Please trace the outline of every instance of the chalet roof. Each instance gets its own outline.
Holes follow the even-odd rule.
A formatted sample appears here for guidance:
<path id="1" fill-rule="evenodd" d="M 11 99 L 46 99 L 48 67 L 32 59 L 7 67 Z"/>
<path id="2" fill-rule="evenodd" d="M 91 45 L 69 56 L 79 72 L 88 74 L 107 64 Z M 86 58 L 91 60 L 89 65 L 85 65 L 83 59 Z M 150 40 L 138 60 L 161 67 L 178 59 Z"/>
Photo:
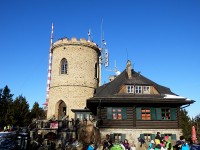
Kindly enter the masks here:
<path id="1" fill-rule="evenodd" d="M 150 106 L 154 107 L 158 106 L 159 107 L 164 106 L 162 107 L 170 106 L 177 107 L 185 105 L 184 107 L 185 107 L 195 102 L 194 100 L 191 100 L 184 97 L 179 96 L 171 91 L 169 88 L 163 86 L 158 84 L 138 73 L 132 70 L 131 71 L 131 77 L 130 79 L 130 73 L 128 78 L 128 74 L 126 70 L 123 71 L 123 72 L 112 81 L 97 88 L 93 97 L 87 100 L 87 108 L 89 108 L 95 115 L 96 113 L 96 108 L 99 107 L 111 107 L 115 106 L 117 107 L 128 106 L 138 105 L 136 106 L 150 107 Z M 135 94 L 123 93 L 119 93 L 120 90 L 123 85 L 145 85 L 152 86 L 160 93 L 158 94 Z"/>
<path id="2" fill-rule="evenodd" d="M 116 77 L 113 81 L 103 85 L 96 89 L 96 93 L 95 93 L 94 97 L 111 97 L 116 96 L 116 95 L 120 89 L 122 85 L 150 85 L 154 86 L 154 88 L 158 91 L 160 95 L 168 94 L 172 95 L 176 95 L 168 88 L 160 85 L 156 83 L 145 77 L 139 73 L 136 72 L 132 70 L 132 79 L 129 79 L 127 73 L 125 69 L 120 75 Z M 130 95 L 128 94 L 126 94 L 122 96 L 124 97 L 125 96 L 129 97 Z M 133 96 L 133 95 L 130 96 L 134 97 Z M 143 96 L 142 94 L 141 96 Z M 150 96 L 149 94 L 148 96 Z"/>

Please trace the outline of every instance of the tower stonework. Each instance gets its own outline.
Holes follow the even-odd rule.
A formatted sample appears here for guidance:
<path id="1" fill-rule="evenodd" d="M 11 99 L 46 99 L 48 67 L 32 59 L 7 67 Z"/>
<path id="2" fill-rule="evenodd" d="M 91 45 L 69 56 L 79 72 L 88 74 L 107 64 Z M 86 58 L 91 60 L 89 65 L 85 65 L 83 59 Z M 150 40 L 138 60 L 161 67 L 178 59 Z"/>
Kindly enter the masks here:
<path id="1" fill-rule="evenodd" d="M 52 52 L 52 72 L 50 88 L 49 93 L 49 99 L 48 104 L 47 119 L 55 115 L 56 119 L 60 119 L 66 115 L 69 115 L 69 118 L 74 118 L 74 114 L 70 109 L 84 109 L 86 105 L 86 99 L 93 97 L 95 88 L 97 88 L 99 80 L 99 60 L 100 50 L 96 44 L 92 42 L 88 41 L 84 39 L 77 40 L 75 37 L 70 40 L 66 38 L 62 38 L 55 42 L 51 50 Z M 65 65 L 62 65 L 62 59 L 66 60 Z M 64 68 L 64 73 L 62 72 Z"/>

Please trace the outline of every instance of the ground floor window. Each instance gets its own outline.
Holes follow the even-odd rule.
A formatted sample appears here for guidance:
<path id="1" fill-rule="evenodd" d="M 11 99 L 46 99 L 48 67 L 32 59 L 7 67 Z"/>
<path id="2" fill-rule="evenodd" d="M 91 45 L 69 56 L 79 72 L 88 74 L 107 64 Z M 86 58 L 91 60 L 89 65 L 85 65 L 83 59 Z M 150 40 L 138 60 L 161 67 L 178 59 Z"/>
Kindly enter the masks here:
<path id="1" fill-rule="evenodd" d="M 150 142 L 150 141 L 155 139 L 155 134 L 147 133 L 143 133 L 145 134 L 140 134 L 140 138 L 141 138 L 146 142 Z"/>
<path id="2" fill-rule="evenodd" d="M 150 142 L 151 140 L 151 134 L 144 134 L 144 139 L 146 142 Z"/>
<path id="3" fill-rule="evenodd" d="M 168 140 L 170 138 L 172 140 L 176 140 L 176 134 L 166 133 L 165 133 L 161 135 L 165 140 Z"/>
<path id="4" fill-rule="evenodd" d="M 126 136 L 125 134 L 119 133 L 112 133 L 114 134 L 110 134 L 110 137 L 113 143 L 120 143 L 124 141 Z"/>
<path id="5" fill-rule="evenodd" d="M 120 143 L 122 141 L 122 137 L 121 134 L 116 133 L 115 135 L 114 133 L 114 142 L 116 143 Z"/>
<path id="6" fill-rule="evenodd" d="M 144 134 L 140 134 L 140 139 L 141 137 L 144 141 L 145 139 L 145 142 L 150 142 L 151 140 L 155 140 L 155 138 L 156 134 L 152 133 L 142 133 Z M 168 133 L 165 133 L 161 134 L 161 137 L 165 139 L 172 138 L 170 139 L 176 141 L 177 139 L 176 138 L 176 134 Z"/>

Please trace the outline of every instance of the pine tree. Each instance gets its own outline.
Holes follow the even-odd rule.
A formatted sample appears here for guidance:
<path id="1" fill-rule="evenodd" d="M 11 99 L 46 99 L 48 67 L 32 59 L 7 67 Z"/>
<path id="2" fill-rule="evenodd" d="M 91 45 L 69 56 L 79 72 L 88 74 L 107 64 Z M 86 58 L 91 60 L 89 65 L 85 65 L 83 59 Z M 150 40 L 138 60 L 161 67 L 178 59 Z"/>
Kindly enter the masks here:
<path id="1" fill-rule="evenodd" d="M 190 141 L 191 139 L 191 131 L 192 125 L 191 124 L 191 120 L 189 116 L 187 111 L 184 109 L 183 108 L 180 112 L 181 123 L 180 126 L 182 130 L 183 134 L 183 135 L 187 141 Z"/>
<path id="2" fill-rule="evenodd" d="M 34 119 L 32 118 L 40 119 L 44 119 L 45 117 L 45 113 L 43 109 L 39 107 L 39 106 L 38 102 L 35 102 L 31 110 L 31 118 Z"/>
<path id="3" fill-rule="evenodd" d="M 13 94 L 10 93 L 10 90 L 7 85 L 3 88 L 5 89 L 1 89 L 0 100 L 0 109 L 1 107 L 0 116 L 0 122 L 1 128 L 3 127 L 9 123 L 9 121 L 8 121 L 6 116 L 10 113 L 9 110 L 8 110 L 11 105 L 12 105 L 13 99 L 12 100 Z"/>
<path id="4" fill-rule="evenodd" d="M 27 103 L 26 98 L 21 95 L 17 97 L 16 98 L 14 102 L 14 111 L 15 125 L 23 127 L 21 126 L 28 126 L 30 124 L 31 120 L 30 112 L 29 108 L 29 104 Z"/>

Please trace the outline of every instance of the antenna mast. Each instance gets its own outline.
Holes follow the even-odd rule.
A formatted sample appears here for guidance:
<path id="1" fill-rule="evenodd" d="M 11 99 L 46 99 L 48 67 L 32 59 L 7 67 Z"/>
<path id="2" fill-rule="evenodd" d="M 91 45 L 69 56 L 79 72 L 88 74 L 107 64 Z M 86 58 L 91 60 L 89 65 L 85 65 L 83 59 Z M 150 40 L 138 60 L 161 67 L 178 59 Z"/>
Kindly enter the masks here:
<path id="1" fill-rule="evenodd" d="M 102 65 L 103 63 L 105 67 L 108 67 L 109 63 L 108 50 L 106 48 L 106 43 L 104 39 L 104 33 L 102 27 L 103 29 L 103 20 L 102 18 L 101 27 L 101 46 L 100 50 L 101 54 L 99 58 L 99 87 L 101 84 L 101 75 L 102 69 Z"/>
<path id="2" fill-rule="evenodd" d="M 47 109 L 47 108 L 49 100 L 49 93 L 51 78 L 52 64 L 52 51 L 51 51 L 53 44 L 53 38 L 54 26 L 52 22 L 52 27 L 50 41 L 49 57 L 48 64 L 48 76 L 47 80 L 46 95 L 46 102 L 43 104 L 46 105 L 46 111 Z"/>
<path id="3" fill-rule="evenodd" d="M 91 39 L 91 29 L 89 29 L 88 34 L 88 40 L 90 43 Z"/>
<path id="4" fill-rule="evenodd" d="M 117 68 L 116 61 L 115 59 L 114 65 L 114 69 L 107 69 L 107 71 L 111 71 L 115 72 L 116 77 L 117 76 L 121 73 L 120 72 Z"/>

